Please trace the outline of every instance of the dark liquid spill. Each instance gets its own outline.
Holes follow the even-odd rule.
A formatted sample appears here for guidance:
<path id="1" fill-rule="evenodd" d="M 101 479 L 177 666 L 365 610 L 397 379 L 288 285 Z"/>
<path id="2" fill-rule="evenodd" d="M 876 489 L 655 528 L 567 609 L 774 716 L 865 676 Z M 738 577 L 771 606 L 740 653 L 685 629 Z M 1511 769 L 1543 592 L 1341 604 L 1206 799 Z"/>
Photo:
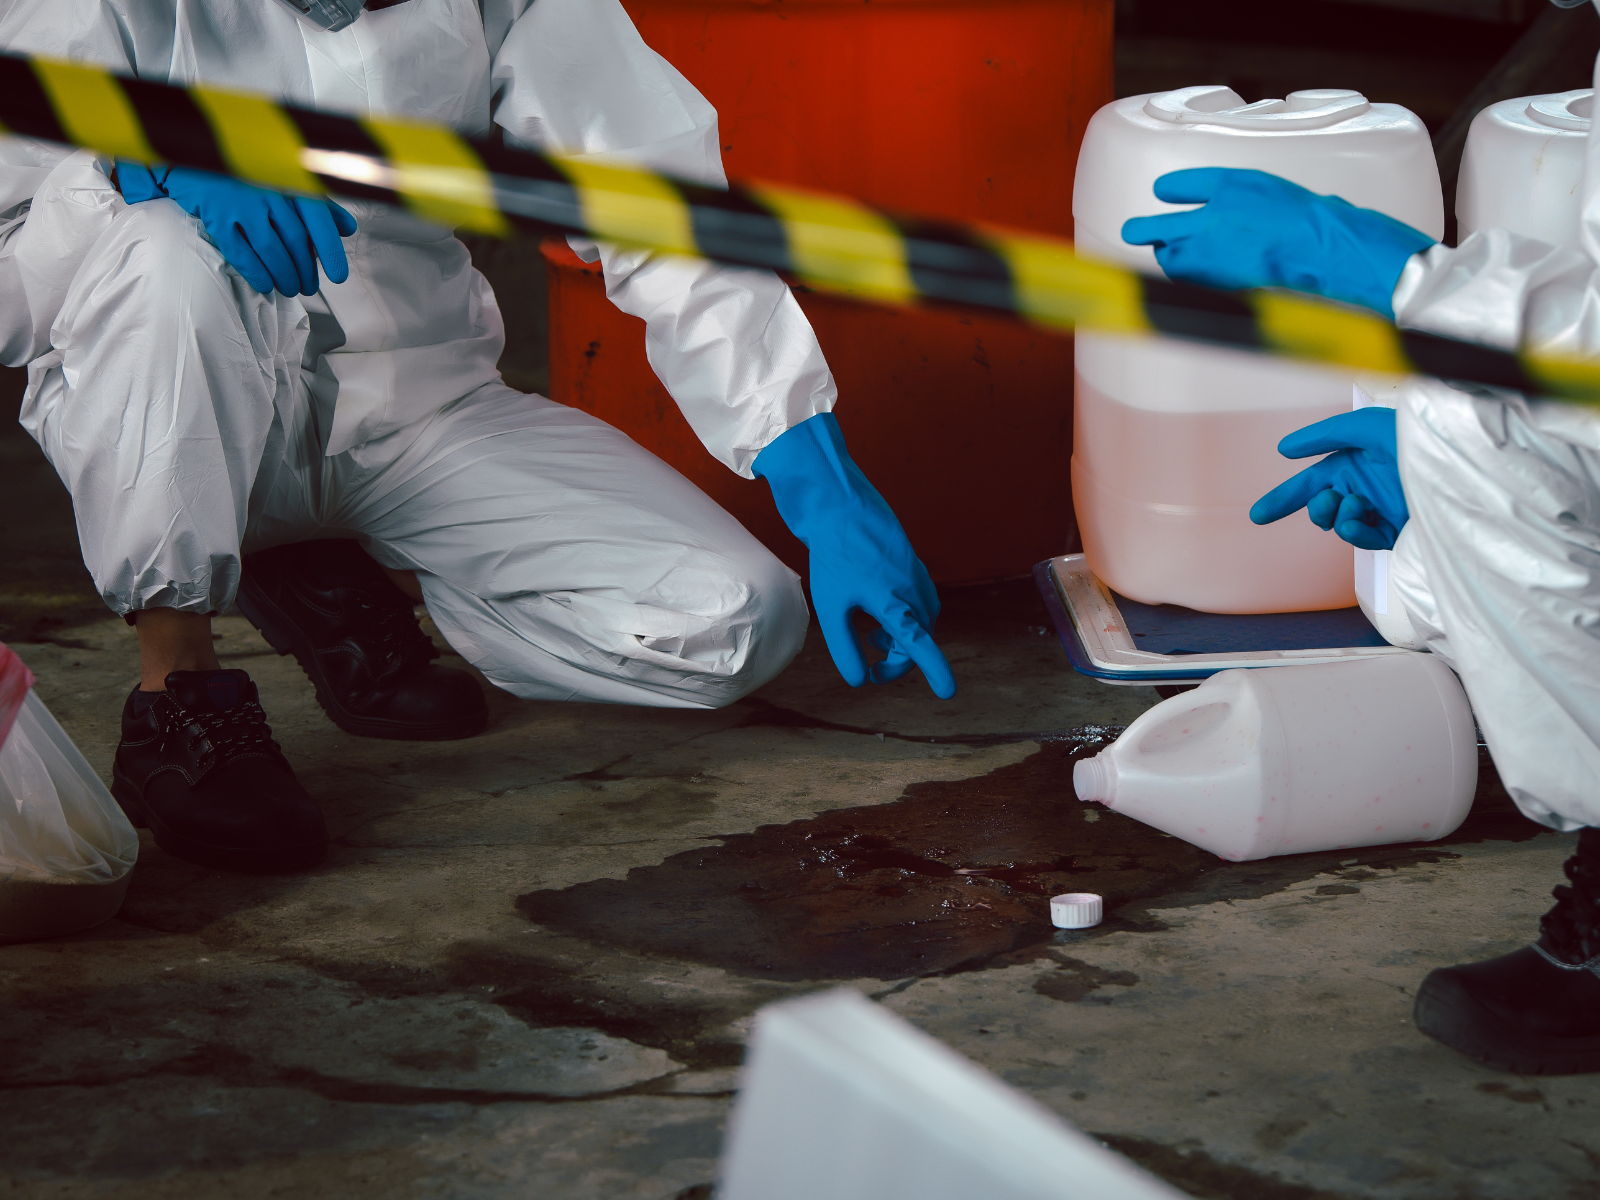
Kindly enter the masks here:
<path id="1" fill-rule="evenodd" d="M 1161 928 L 1148 909 L 1264 895 L 1320 874 L 1448 858 L 1441 845 L 1492 838 L 1521 840 L 1541 832 L 1512 808 L 1486 756 L 1473 816 L 1444 842 L 1303 855 L 1235 865 L 1107 809 L 1078 804 L 1070 787 L 1073 761 L 1106 745 L 1116 731 L 1099 730 L 1045 744 L 1024 761 L 966 781 L 917 783 L 890 804 L 844 809 L 728 837 L 717 847 L 683 852 L 617 880 L 602 880 L 520 896 L 517 906 L 530 920 L 552 930 L 635 953 L 693 961 L 771 980 L 894 979 L 982 967 L 1001 955 L 1044 944 L 1052 937 L 1047 898 L 1069 890 L 1101 893 L 1108 913 L 1143 900 L 1101 929 Z"/>

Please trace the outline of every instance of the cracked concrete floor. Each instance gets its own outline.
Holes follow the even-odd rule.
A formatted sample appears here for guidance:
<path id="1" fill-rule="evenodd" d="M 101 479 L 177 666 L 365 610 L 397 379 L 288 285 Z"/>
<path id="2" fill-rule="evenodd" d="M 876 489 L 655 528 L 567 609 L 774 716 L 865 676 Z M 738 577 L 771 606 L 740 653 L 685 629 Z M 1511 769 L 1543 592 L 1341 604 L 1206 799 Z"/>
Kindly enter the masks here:
<path id="1" fill-rule="evenodd" d="M 705 1197 L 751 1014 L 765 1002 L 844 982 L 861 989 L 1195 1196 L 1275 1200 L 1589 1197 L 1600 1193 L 1600 1090 L 1595 1079 L 1525 1079 L 1473 1066 L 1418 1035 L 1408 1021 L 1412 990 L 1430 967 L 1506 951 L 1527 938 L 1571 842 L 1519 819 L 1488 773 L 1469 823 L 1444 843 L 1228 864 L 1104 810 L 1076 805 L 1069 784 L 1073 757 L 1156 700 L 1149 690 L 1108 688 L 1071 674 L 1028 584 L 949 592 L 940 632 L 962 684 L 955 701 L 935 701 L 918 682 L 852 692 L 838 682 L 815 632 L 796 666 L 754 698 L 717 713 L 524 703 L 494 692 L 490 733 L 464 743 L 408 744 L 348 738 L 323 719 L 293 661 L 277 658 L 237 615 L 219 620 L 219 653 L 257 678 L 280 740 L 328 814 L 337 844 L 322 868 L 286 878 L 244 877 L 192 868 L 146 842 L 121 916 L 83 936 L 0 948 L 0 1189 L 14 1198 L 217 1196 Z M 134 638 L 119 621 L 82 619 L 82 590 L 64 566 L 33 590 L 13 629 L 45 700 L 96 765 L 109 768 L 119 702 L 134 677 Z M 1111 917 L 1095 931 L 1056 934 L 1047 924 L 1047 895 L 1081 889 L 1105 892 Z M 30 492 L 34 543 L 61 512 Z"/>

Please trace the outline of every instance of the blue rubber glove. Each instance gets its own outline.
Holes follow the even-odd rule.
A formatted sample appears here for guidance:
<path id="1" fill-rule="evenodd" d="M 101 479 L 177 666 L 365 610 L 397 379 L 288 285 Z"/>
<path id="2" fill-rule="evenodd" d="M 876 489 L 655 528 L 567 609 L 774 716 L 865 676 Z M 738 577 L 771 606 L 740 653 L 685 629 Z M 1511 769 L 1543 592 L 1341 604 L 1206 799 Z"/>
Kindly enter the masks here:
<path id="1" fill-rule="evenodd" d="M 225 259 L 258 291 L 264 294 L 277 290 L 288 296 L 315 294 L 319 289 L 318 258 L 329 281 L 342 284 L 348 277 L 348 264 L 341 239 L 356 232 L 356 221 L 344 208 L 329 200 L 283 194 L 210 172 L 161 164 L 154 167 L 119 159 L 116 166 L 119 189 L 130 204 L 167 196 L 200 221 Z"/>
<path id="2" fill-rule="evenodd" d="M 1279 452 L 1290 459 L 1322 454 L 1328 455 L 1270 491 L 1252 506 L 1249 516 L 1254 523 L 1265 525 L 1305 507 L 1312 521 L 1322 529 L 1334 531 L 1343 540 L 1366 550 L 1391 549 L 1409 515 L 1398 471 L 1395 416 L 1393 409 L 1373 406 L 1327 418 L 1287 435 L 1279 444 Z"/>
<path id="3" fill-rule="evenodd" d="M 1321 196 L 1282 178 L 1259 171 L 1222 168 L 1197 168 L 1170 172 L 1155 180 L 1154 195 L 1165 202 L 1202 204 L 1198 209 L 1129 219 L 1122 228 L 1123 240 L 1134 245 L 1154 245 L 1158 263 L 1171 279 L 1230 290 L 1279 286 L 1364 306 L 1393 320 L 1392 297 L 1408 259 L 1435 244 L 1432 238 L 1380 212 L 1356 207 L 1335 196 Z"/>
<path id="4" fill-rule="evenodd" d="M 849 456 L 835 417 L 823 412 L 789 429 L 761 451 L 752 467 L 755 476 L 767 478 L 782 519 L 810 551 L 810 590 L 819 625 L 838 670 L 850 685 L 891 682 L 918 665 L 936 695 L 947 700 L 957 688 L 949 664 L 931 636 L 940 607 L 935 587 L 891 509 Z M 869 670 L 850 621 L 853 611 L 863 611 L 881 626 L 868 639 L 888 656 Z"/>

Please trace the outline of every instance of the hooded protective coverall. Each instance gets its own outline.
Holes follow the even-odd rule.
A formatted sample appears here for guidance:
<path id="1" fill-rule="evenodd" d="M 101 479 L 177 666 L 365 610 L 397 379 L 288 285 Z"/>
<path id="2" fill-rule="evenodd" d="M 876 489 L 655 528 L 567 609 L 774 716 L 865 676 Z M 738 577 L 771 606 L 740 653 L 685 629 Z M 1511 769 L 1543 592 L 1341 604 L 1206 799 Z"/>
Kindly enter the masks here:
<path id="1" fill-rule="evenodd" d="M 808 618 L 800 581 L 704 494 L 611 427 L 579 411 L 507 388 L 495 368 L 505 336 L 493 293 L 451 231 L 376 205 L 348 204 L 360 227 L 346 242 L 350 278 L 309 297 L 258 294 L 225 262 L 194 219 L 168 200 L 127 205 L 93 153 L 0 138 L 0 359 L 31 371 L 22 419 L 72 492 L 85 560 L 106 602 L 119 614 L 157 606 L 198 613 L 226 610 L 238 585 L 240 554 L 315 537 L 356 537 L 383 565 L 417 572 L 430 613 L 453 646 L 498 685 L 522 697 L 698 707 L 729 703 L 778 673 L 799 650 Z M 510 143 L 620 158 L 709 183 L 723 183 L 714 109 L 642 40 L 616 0 L 412 0 L 369 13 L 340 33 L 313 30 L 270 0 L 14 0 L 0 12 L 0 47 L 87 61 L 154 80 L 253 89 L 328 110 L 411 114 L 485 135 L 496 122 Z M 776 275 L 582 244 L 575 248 L 603 264 L 609 296 L 644 322 L 651 363 L 711 453 L 746 478 L 757 454 L 784 431 L 834 406 L 834 383 L 808 322 Z"/>
<path id="2" fill-rule="evenodd" d="M 1431 379 L 1407 380 L 1398 391 L 1397 435 L 1400 472 L 1411 517 L 1398 536 L 1391 568 L 1411 620 L 1427 644 L 1460 674 L 1499 772 L 1521 811 L 1536 821 L 1561 830 L 1600 825 L 1600 411 L 1489 389 L 1464 389 Z M 1589 133 L 1579 247 L 1557 248 L 1500 229 L 1477 232 L 1453 249 L 1440 244 L 1408 261 L 1392 299 L 1399 324 L 1512 349 L 1526 341 L 1576 356 L 1600 356 L 1600 141 Z"/>

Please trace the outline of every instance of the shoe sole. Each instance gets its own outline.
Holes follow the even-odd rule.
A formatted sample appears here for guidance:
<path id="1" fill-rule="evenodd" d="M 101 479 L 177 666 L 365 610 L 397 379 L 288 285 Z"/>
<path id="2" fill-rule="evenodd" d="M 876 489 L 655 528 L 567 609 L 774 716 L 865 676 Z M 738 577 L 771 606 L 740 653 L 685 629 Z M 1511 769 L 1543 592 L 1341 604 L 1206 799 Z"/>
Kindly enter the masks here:
<path id="1" fill-rule="evenodd" d="M 327 854 L 329 843 L 325 840 L 269 849 L 225 847 L 211 845 L 173 832 L 152 815 L 143 802 L 137 787 L 114 766 L 112 795 L 132 824 L 138 828 L 150 828 L 158 846 L 173 856 L 201 866 L 246 873 L 276 873 L 301 870 L 317 865 Z"/>
<path id="2" fill-rule="evenodd" d="M 1431 973 L 1419 988 L 1414 1007 L 1414 1021 L 1420 1032 L 1476 1061 L 1518 1074 L 1557 1075 L 1600 1073 L 1600 1037 L 1566 1039 L 1543 1036 L 1510 1025 L 1478 1003 L 1476 999 L 1449 976 L 1441 978 Z"/>
<path id="3" fill-rule="evenodd" d="M 487 713 L 430 724 L 408 723 L 390 719 L 363 717 L 350 711 L 340 704 L 332 688 L 328 686 L 316 661 L 314 647 L 293 633 L 294 625 L 280 609 L 246 579 L 241 581 L 235 601 L 240 610 L 280 656 L 293 654 L 305 675 L 312 682 L 317 701 L 328 717 L 341 729 L 356 736 L 390 740 L 419 741 L 459 740 L 480 735 L 488 727 Z"/>

